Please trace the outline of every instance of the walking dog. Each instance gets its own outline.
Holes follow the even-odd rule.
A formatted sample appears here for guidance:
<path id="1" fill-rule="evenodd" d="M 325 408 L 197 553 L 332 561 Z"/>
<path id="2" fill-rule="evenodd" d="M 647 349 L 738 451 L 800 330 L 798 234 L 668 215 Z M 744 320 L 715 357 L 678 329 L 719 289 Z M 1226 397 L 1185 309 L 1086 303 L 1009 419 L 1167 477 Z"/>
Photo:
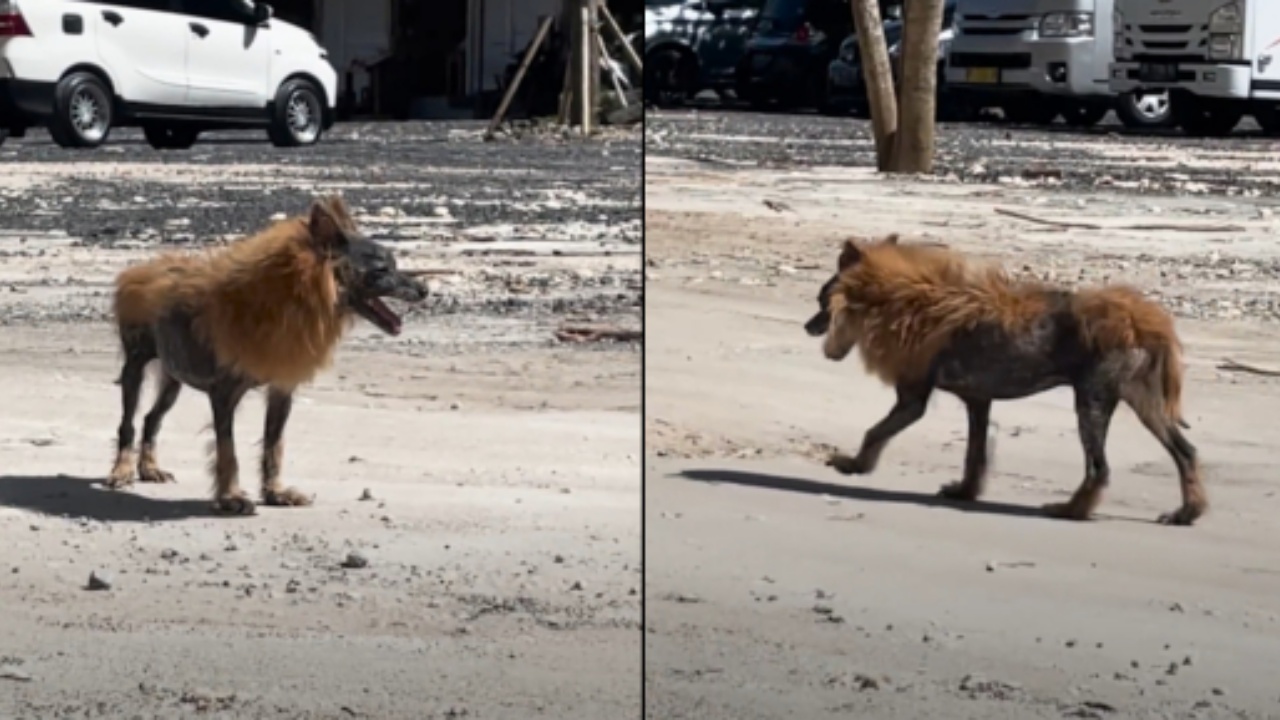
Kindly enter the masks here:
<path id="1" fill-rule="evenodd" d="M 978 264 L 947 248 L 900 244 L 894 236 L 874 243 L 846 241 L 837 263 L 837 272 L 818 291 L 819 310 L 804 326 L 811 336 L 824 338 L 823 352 L 830 360 L 842 360 L 857 347 L 867 370 L 896 389 L 897 402 L 887 416 L 867 432 L 856 456 L 834 455 L 828 464 L 843 474 L 871 474 L 888 441 L 924 416 L 930 396 L 936 388 L 954 394 L 965 404 L 968 415 L 968 442 L 962 480 L 942 487 L 940 495 L 969 502 L 981 495 L 988 465 L 986 438 L 992 401 L 1024 398 L 1055 387 L 1070 386 L 1074 391 L 1079 434 L 1086 460 L 1085 479 L 1068 502 L 1045 506 L 1052 517 L 1087 520 L 1099 503 L 1111 476 L 1104 449 L 1110 421 L 1120 401 L 1125 402 L 1172 457 L 1180 479 L 1182 505 L 1158 518 L 1163 524 L 1190 525 L 1208 509 L 1195 448 L 1183 435 L 1181 346 L 1170 314 L 1132 288 L 1116 285 L 1074 291 L 1012 280 L 999 268 Z"/>

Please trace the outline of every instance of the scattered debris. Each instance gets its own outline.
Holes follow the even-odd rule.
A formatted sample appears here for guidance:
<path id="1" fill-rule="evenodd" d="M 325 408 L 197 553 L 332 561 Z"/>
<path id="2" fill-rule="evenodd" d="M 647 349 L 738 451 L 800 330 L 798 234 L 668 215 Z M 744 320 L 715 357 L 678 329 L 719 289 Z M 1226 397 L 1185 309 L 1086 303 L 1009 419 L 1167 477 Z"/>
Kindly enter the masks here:
<path id="1" fill-rule="evenodd" d="M 560 342 L 571 343 L 586 343 L 607 341 L 620 342 L 639 342 L 643 340 L 644 334 L 642 330 L 632 330 L 607 326 L 563 326 L 555 332 L 555 336 Z"/>
<path id="2" fill-rule="evenodd" d="M 101 570 L 96 570 L 90 573 L 86 589 L 93 591 L 106 591 L 113 589 L 114 581 L 112 575 L 105 571 Z"/>

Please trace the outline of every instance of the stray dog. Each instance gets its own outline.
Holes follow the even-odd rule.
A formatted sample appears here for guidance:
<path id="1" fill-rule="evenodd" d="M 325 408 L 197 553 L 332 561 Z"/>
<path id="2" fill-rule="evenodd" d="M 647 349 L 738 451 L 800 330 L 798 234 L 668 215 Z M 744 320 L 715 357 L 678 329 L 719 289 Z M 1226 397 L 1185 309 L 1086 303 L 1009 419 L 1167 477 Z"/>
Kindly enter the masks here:
<path id="1" fill-rule="evenodd" d="M 837 272 L 819 289 L 817 313 L 804 324 L 809 336 L 825 337 L 823 349 L 827 359 L 841 361 L 857 346 L 866 369 L 897 390 L 897 402 L 887 416 L 866 433 L 857 456 L 834 455 L 827 463 L 843 474 L 870 474 L 889 440 L 923 417 L 935 387 L 959 397 L 968 409 L 968 439 L 963 478 L 940 489 L 941 496 L 964 501 L 976 500 L 982 492 L 988 464 L 987 432 L 992 401 L 1024 398 L 1064 384 L 1074 388 L 1078 429 L 1086 460 L 1085 480 L 1069 501 L 1044 507 L 1050 516 L 1085 521 L 1094 511 L 1110 478 L 1104 447 L 1110 422 L 1120 400 L 1126 402 L 1172 457 L 1181 481 L 1182 506 L 1159 517 L 1162 524 L 1190 525 L 1208 509 L 1195 449 L 1178 428 L 1187 428 L 1180 409 L 1182 385 L 1181 346 L 1170 315 L 1130 286 L 1111 286 L 1073 291 L 1011 280 L 1001 269 L 968 261 L 960 253 L 936 246 L 902 245 L 894 235 L 876 243 L 845 242 L 837 264 Z"/>
<path id="2" fill-rule="evenodd" d="M 107 484 L 114 489 L 134 483 L 134 417 L 147 364 L 159 358 L 161 367 L 157 398 L 145 418 L 136 468 L 140 482 L 169 483 L 175 479 L 156 464 L 156 437 L 184 384 L 209 395 L 216 439 L 212 466 L 215 482 L 214 509 L 225 514 L 254 514 L 254 504 L 240 488 L 233 433 L 234 411 L 250 389 L 267 386 L 267 405 L 261 464 L 262 502 L 272 506 L 305 506 L 312 499 L 280 483 L 284 429 L 290 413 L 293 391 L 331 363 L 335 348 L 358 314 L 391 336 L 399 334 L 402 320 L 380 300 L 388 296 L 413 304 L 427 299 L 426 287 L 397 270 L 392 251 L 361 235 L 340 197 L 316 200 L 307 215 L 279 221 L 259 233 L 202 256 L 168 254 L 123 270 L 117 277 L 113 311 L 125 358 L 120 378 L 123 412 L 119 428 L 116 460 Z"/>

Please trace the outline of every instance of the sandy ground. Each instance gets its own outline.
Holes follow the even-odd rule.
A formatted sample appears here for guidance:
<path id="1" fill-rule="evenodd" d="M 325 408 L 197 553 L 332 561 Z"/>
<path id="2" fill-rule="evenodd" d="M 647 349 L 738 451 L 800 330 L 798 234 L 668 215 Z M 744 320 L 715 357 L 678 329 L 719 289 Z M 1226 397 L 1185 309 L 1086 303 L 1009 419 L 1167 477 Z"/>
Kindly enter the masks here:
<path id="1" fill-rule="evenodd" d="M 102 717 L 369 718 L 627 718 L 641 714 L 640 348 L 636 345 L 564 345 L 551 336 L 560 324 L 588 319 L 638 325 L 639 255 L 636 243 L 617 240 L 639 226 L 638 185 L 631 213 L 575 209 L 595 224 L 585 239 L 539 228 L 508 208 L 479 212 L 464 199 L 492 191 L 493 182 L 466 171 L 468 192 L 448 215 L 449 231 L 433 236 L 399 198 L 425 192 L 411 164 L 385 182 L 346 167 L 341 175 L 303 164 L 274 178 L 284 195 L 237 216 L 235 195 L 194 188 L 183 175 L 252 175 L 259 147 L 214 145 L 203 165 L 160 169 L 154 152 L 130 145 L 108 175 L 86 174 L 90 165 L 39 161 L 46 148 L 13 150 L 37 155 L 7 198 L 31 189 L 64 203 L 77 196 L 129 241 L 89 243 L 76 233 L 6 216 L 0 220 L 0 373 L 7 383 L 0 423 L 0 584 L 0 718 Z M 291 510 L 260 508 L 256 518 L 232 519 L 212 515 L 206 466 L 210 416 L 206 397 L 186 390 L 160 434 L 160 460 L 178 484 L 113 492 L 103 489 L 119 420 L 118 351 L 104 314 L 112 274 L 151 251 L 174 228 L 197 238 L 255 228 L 274 211 L 301 211 L 286 200 L 350 185 L 366 230 L 394 244 L 404 266 L 441 269 L 430 306 L 407 315 L 403 336 L 390 338 L 359 324 L 330 371 L 301 393 L 286 432 L 285 478 L 317 498 L 313 508 Z M 241 407 L 236 428 L 243 482 L 254 491 L 264 402 L 252 394 Z M 392 138 L 375 149 L 394 159 L 396 142 L 421 153 L 419 140 Z M 586 184 L 561 205 L 591 205 Z M 348 137 L 324 152 L 360 152 Z M 170 192 L 168 225 L 154 198 Z M 109 589 L 90 589 L 90 575 L 106 579 Z M 530 195 L 537 179 L 531 170 L 522 181 Z"/>
<path id="2" fill-rule="evenodd" d="M 1275 309 L 1276 223 L 1263 200 L 1222 201 L 974 182 L 883 180 L 862 169 L 673 159 L 651 150 L 646 160 L 646 715 L 651 718 L 1181 718 L 1279 718 L 1280 696 L 1271 669 L 1280 661 L 1275 464 L 1280 433 L 1272 421 L 1280 396 L 1277 380 L 1217 370 L 1221 357 L 1274 366 L 1280 346 Z M 1173 463 L 1126 408 L 1115 417 L 1108 448 L 1114 479 L 1096 521 L 1076 524 L 1043 518 L 1039 506 L 1064 499 L 1080 483 L 1083 462 L 1068 390 L 1057 390 L 994 408 L 995 464 L 983 502 L 964 507 L 937 500 L 937 487 L 959 478 L 965 439 L 964 411 L 954 397 L 938 396 L 925 419 L 895 439 L 872 477 L 842 478 L 820 462 L 834 446 L 850 451 L 892 404 L 892 391 L 865 376 L 857 360 L 832 364 L 802 329 L 844 236 L 888 233 L 942 240 L 1023 272 L 1072 284 L 1124 278 L 1161 295 L 1177 312 L 1189 363 L 1185 405 L 1205 470 L 1212 511 L 1192 529 L 1161 527 L 1152 521 L 1179 501 Z M 995 206 L 1096 224 L 1102 229 L 1062 231 L 995 214 Z M 1229 224 L 1224 232 L 1126 230 L 1154 217 L 1167 224 Z"/>

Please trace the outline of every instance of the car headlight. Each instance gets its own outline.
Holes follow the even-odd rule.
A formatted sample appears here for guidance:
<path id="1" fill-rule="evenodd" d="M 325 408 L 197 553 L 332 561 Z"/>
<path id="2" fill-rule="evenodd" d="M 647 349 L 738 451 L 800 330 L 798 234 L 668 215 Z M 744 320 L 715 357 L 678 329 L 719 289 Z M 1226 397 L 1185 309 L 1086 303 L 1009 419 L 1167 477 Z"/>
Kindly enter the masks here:
<path id="1" fill-rule="evenodd" d="M 1056 12 L 1046 14 L 1041 18 L 1039 30 L 1040 37 L 1051 38 L 1092 37 L 1094 30 L 1093 14 L 1085 12 Z"/>
<path id="2" fill-rule="evenodd" d="M 1240 34 L 1243 29 L 1242 25 L 1243 21 L 1241 7 L 1239 1 L 1233 1 L 1219 7 L 1210 14 L 1209 23 L 1210 34 Z"/>
<path id="3" fill-rule="evenodd" d="M 1242 59 L 1242 48 L 1241 35 L 1237 33 L 1210 34 L 1208 47 L 1210 60 L 1237 60 Z"/>

